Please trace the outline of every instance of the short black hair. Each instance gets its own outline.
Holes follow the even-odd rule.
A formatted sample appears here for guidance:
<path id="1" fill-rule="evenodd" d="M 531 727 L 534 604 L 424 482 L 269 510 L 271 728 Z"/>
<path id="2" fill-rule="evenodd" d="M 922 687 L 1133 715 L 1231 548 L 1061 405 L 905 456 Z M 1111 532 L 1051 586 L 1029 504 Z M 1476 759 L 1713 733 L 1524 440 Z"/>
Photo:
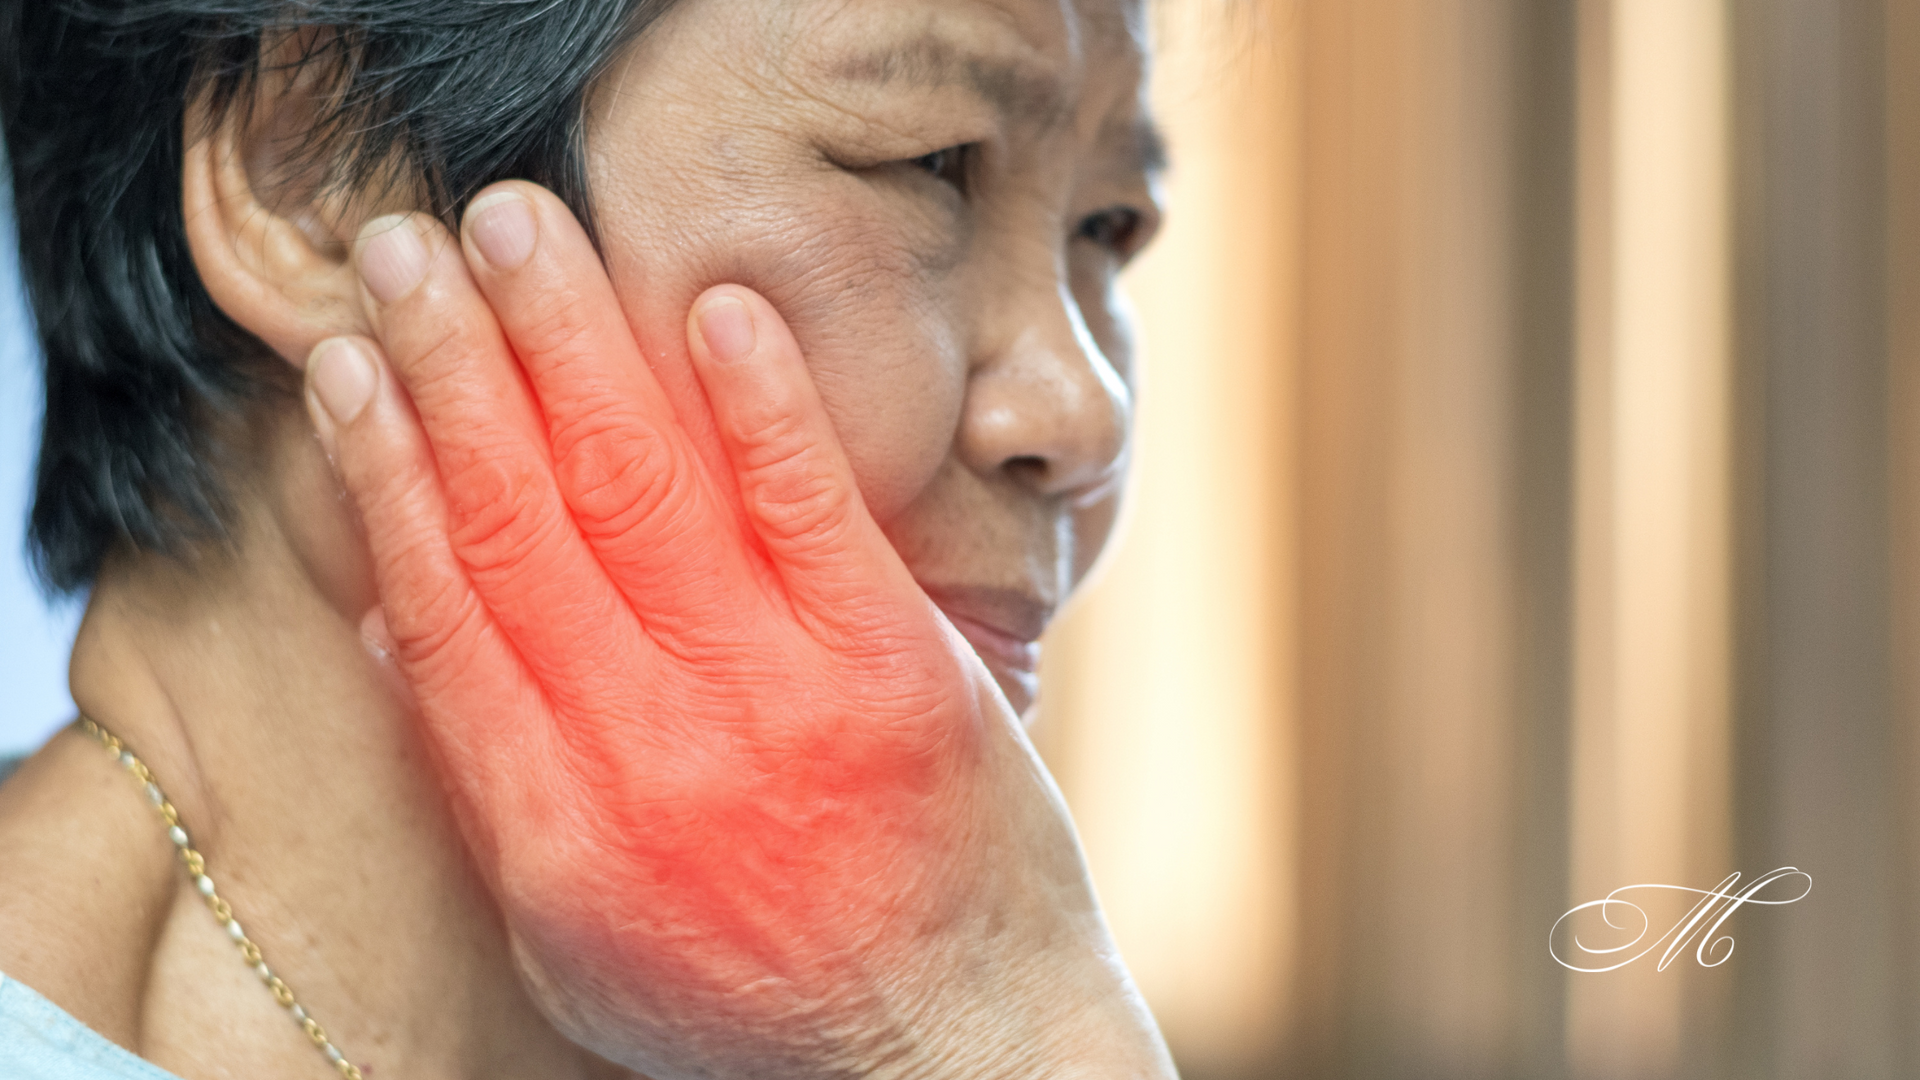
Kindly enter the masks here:
<path id="1" fill-rule="evenodd" d="M 478 190 L 499 179 L 526 178 L 554 189 L 592 229 L 581 130 L 585 94 L 622 45 L 669 9 L 675 0 L 0 0 L 0 110 L 12 172 L 22 276 L 44 356 L 45 410 L 28 534 L 30 554 L 43 586 L 59 594 L 87 588 L 116 544 L 171 554 L 227 533 L 231 503 L 212 421 L 285 389 L 286 378 L 265 347 L 218 310 L 198 276 L 185 239 L 180 178 L 187 107 L 203 96 L 215 121 L 252 101 L 260 74 L 298 41 L 291 63 L 321 74 L 321 114 L 302 153 L 325 165 L 330 182 L 350 191 L 391 180 L 391 162 L 403 161 L 428 210 L 450 223 Z"/>

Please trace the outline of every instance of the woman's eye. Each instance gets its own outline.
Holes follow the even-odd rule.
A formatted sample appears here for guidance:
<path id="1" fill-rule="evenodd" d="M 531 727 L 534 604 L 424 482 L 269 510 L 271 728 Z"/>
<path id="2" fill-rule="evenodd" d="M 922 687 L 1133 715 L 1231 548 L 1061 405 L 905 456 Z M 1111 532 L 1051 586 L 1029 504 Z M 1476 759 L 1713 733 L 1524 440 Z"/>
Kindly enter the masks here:
<path id="1" fill-rule="evenodd" d="M 1093 243 L 1124 259 L 1136 253 L 1142 245 L 1144 217 L 1139 211 L 1125 207 L 1115 207 L 1092 214 L 1082 220 L 1076 230 L 1076 237 Z"/>
<path id="2" fill-rule="evenodd" d="M 968 192 L 967 176 L 970 155 L 968 146 L 962 145 L 941 149 L 911 160 L 910 164 L 949 185 L 964 196 Z"/>

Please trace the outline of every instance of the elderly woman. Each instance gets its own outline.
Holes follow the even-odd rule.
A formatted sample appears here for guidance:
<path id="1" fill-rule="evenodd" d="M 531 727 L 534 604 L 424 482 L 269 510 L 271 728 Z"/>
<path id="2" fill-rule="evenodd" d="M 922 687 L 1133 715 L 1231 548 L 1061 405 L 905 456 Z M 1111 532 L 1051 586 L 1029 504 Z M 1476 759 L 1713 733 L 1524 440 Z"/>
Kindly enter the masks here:
<path id="1" fill-rule="evenodd" d="M 1167 1053 L 1113 950 L 1064 809 L 1022 734 L 1042 628 L 1105 542 L 1127 456 L 1130 340 L 1115 275 L 1154 231 L 1158 142 L 1143 107 L 1143 11 L 1126 0 L 3 0 L 4 108 L 26 278 L 47 360 L 47 413 L 31 536 L 52 585 L 92 593 L 70 668 L 82 717 L 0 787 L 0 1073 L 10 1077 L 830 1077 L 1170 1077 Z"/>

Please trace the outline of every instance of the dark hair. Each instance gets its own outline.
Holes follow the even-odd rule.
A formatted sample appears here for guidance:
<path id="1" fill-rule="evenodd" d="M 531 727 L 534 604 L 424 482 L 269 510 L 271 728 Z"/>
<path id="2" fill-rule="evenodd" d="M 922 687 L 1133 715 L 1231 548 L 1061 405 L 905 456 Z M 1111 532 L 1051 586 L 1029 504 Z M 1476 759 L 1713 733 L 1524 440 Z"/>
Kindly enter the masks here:
<path id="1" fill-rule="evenodd" d="M 674 0 L 0 0 L 0 111 L 12 170 L 22 274 L 44 354 L 46 406 L 29 529 L 31 556 L 44 586 L 61 593 L 87 587 L 116 543 L 177 555 L 197 541 L 225 536 L 231 510 L 212 419 L 244 409 L 272 388 L 277 378 L 268 350 L 218 310 L 198 277 L 185 239 L 180 178 L 187 104 L 204 94 L 214 120 L 251 103 L 260 74 L 294 41 L 292 65 L 319 75 L 321 111 L 301 156 L 324 167 L 330 183 L 350 192 L 391 181 L 391 162 L 403 161 L 429 209 L 450 222 L 477 190 L 501 178 L 523 177 L 553 188 L 592 228 L 582 161 L 583 96 L 622 44 L 668 9 Z"/>

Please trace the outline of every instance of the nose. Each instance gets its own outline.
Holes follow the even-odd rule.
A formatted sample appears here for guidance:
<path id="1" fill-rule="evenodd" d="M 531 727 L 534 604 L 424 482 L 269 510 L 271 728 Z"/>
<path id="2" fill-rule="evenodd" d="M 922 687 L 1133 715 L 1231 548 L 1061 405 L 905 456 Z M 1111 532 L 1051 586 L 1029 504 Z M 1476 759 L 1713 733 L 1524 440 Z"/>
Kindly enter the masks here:
<path id="1" fill-rule="evenodd" d="M 1127 442 L 1132 405 L 1130 388 L 1096 342 L 1070 290 L 1063 281 L 1055 290 L 1028 290 L 1022 298 L 1003 293 L 985 351 L 976 356 L 963 409 L 959 450 L 968 467 L 983 475 L 1002 471 L 1040 494 L 1069 496 L 1101 486 L 1116 475 Z"/>

